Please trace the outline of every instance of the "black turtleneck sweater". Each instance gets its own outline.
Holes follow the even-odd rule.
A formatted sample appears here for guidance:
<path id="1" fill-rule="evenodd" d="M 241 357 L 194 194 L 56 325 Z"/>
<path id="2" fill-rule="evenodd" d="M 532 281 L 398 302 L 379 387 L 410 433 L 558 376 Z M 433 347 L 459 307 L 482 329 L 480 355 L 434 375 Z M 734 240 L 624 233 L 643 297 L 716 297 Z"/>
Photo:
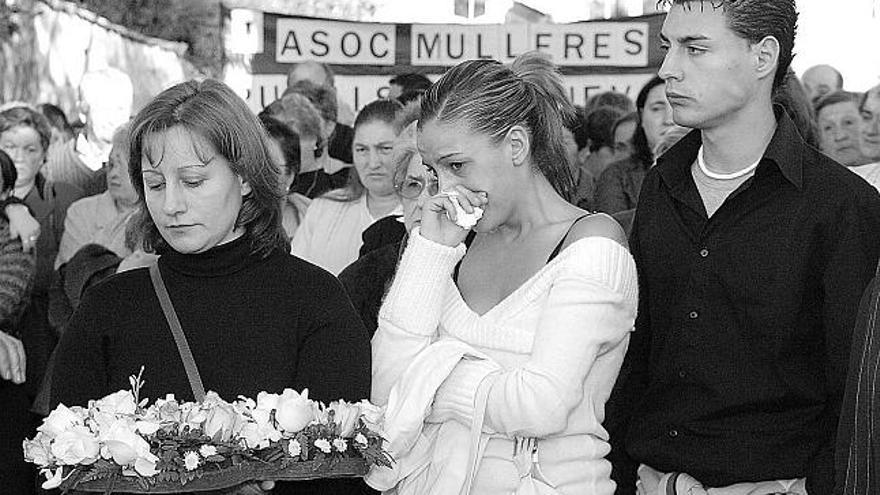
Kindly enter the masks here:
<path id="1" fill-rule="evenodd" d="M 279 250 L 263 260 L 250 254 L 250 243 L 243 237 L 200 254 L 184 255 L 171 251 L 160 256 L 159 267 L 207 391 L 213 390 L 230 402 L 242 394 L 255 399 L 259 391 L 279 393 L 285 388 L 308 389 L 310 398 L 327 402 L 341 398 L 354 401 L 369 397 L 371 369 L 369 337 L 339 282 L 328 272 Z M 179 353 L 145 268 L 115 275 L 88 290 L 58 346 L 51 391 L 52 404 L 81 405 L 129 386 L 128 377 L 145 365 L 142 396 L 154 400 L 171 392 L 180 400 L 194 400 Z"/>

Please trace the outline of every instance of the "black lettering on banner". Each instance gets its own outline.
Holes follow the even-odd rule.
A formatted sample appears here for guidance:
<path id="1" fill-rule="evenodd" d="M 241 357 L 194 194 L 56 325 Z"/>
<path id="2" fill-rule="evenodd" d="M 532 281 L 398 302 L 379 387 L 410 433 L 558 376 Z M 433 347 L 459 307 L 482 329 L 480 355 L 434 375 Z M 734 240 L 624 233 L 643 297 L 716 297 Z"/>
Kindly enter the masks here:
<path id="1" fill-rule="evenodd" d="M 492 58 L 491 54 L 483 54 L 482 51 L 482 33 L 477 33 L 477 58 Z"/>
<path id="2" fill-rule="evenodd" d="M 370 50 L 372 55 L 377 58 L 382 58 L 388 55 L 389 52 L 387 47 L 387 43 L 389 40 L 388 36 L 382 32 L 378 32 L 373 34 L 370 40 Z M 386 43 L 386 47 L 383 53 L 379 54 L 376 50 L 375 45 L 375 40 L 380 36 L 384 39 Z"/>
<path id="3" fill-rule="evenodd" d="M 424 33 L 418 33 L 417 38 L 417 58 L 420 59 L 426 58 L 429 59 L 433 57 L 434 51 L 440 43 L 440 33 L 435 33 L 430 45 L 428 45 L 428 40 Z M 427 54 L 424 58 L 422 55 L 422 49 L 423 45 Z"/>
<path id="4" fill-rule="evenodd" d="M 551 33 L 537 33 L 535 37 L 535 49 L 540 50 L 543 48 L 550 48 L 550 44 L 544 44 L 543 39 L 551 36 Z"/>
<path id="5" fill-rule="evenodd" d="M 508 58 L 514 58 L 518 56 L 518 54 L 514 54 L 511 52 L 512 42 L 511 37 L 511 33 L 507 33 L 506 36 L 506 54 Z"/>
<path id="6" fill-rule="evenodd" d="M 610 59 L 611 57 L 607 52 L 600 54 L 599 52 L 600 48 L 608 48 L 609 46 L 606 40 L 610 37 L 610 33 L 604 32 L 606 33 L 595 33 L 594 38 L 594 57 L 597 59 Z M 604 38 L 604 42 L 600 41 L 600 38 Z"/>
<path id="7" fill-rule="evenodd" d="M 584 86 L 584 102 L 588 101 L 591 95 L 590 96 L 590 91 L 592 90 L 596 90 L 601 89 L 601 86 L 595 85 Z"/>
<path id="8" fill-rule="evenodd" d="M 645 33 L 639 29 L 629 29 L 624 35 L 624 39 L 629 46 L 625 50 L 625 52 L 630 55 L 637 55 L 643 52 L 644 47 L 643 40 L 644 42 Z M 634 35 L 638 37 L 638 39 L 634 39 Z"/>
<path id="9" fill-rule="evenodd" d="M 457 55 L 453 55 L 452 50 L 452 34 L 448 33 L 446 36 L 447 40 L 446 47 L 447 45 L 447 54 L 448 58 L 453 59 L 459 59 L 463 57 L 464 53 L 464 33 L 461 33 L 459 38 L 460 40 L 460 49 Z"/>
<path id="10" fill-rule="evenodd" d="M 355 85 L 354 90 L 354 108 L 356 112 L 360 107 L 359 102 L 359 87 Z"/>
<path id="11" fill-rule="evenodd" d="M 296 36 L 295 31 L 289 31 L 284 41 L 280 55 L 284 56 L 287 50 L 295 50 L 298 56 L 302 56 L 302 51 L 300 50 L 298 41 Z"/>
<path id="12" fill-rule="evenodd" d="M 326 31 L 321 30 L 317 30 L 312 33 L 312 43 L 315 45 L 323 48 L 323 51 L 321 52 L 316 51 L 314 46 L 310 51 L 313 56 L 318 57 L 323 57 L 328 55 L 330 47 L 326 40 L 329 35 Z M 323 39 L 319 39 L 319 35 L 323 37 Z"/>
<path id="13" fill-rule="evenodd" d="M 347 57 L 352 58 L 358 56 L 360 52 L 361 48 L 361 40 L 357 32 L 349 31 L 342 35 L 340 42 L 341 52 Z M 346 41 L 352 36 L 356 42 L 356 48 L 353 53 L 349 53 L 346 47 Z"/>
<path id="14" fill-rule="evenodd" d="M 569 49 L 571 48 L 577 50 L 577 59 L 583 59 L 583 55 L 581 51 L 581 48 L 584 42 L 583 36 L 577 33 L 565 33 L 565 47 L 564 58 L 569 60 Z M 576 45 L 571 42 L 574 37 L 578 41 Z"/>

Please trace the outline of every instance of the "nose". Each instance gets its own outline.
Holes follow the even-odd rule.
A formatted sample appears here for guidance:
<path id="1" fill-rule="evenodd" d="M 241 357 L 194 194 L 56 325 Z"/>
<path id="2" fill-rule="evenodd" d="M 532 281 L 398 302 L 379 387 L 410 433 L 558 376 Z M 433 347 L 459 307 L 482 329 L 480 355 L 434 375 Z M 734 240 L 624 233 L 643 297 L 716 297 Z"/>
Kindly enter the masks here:
<path id="1" fill-rule="evenodd" d="M 169 181 L 164 189 L 164 193 L 162 209 L 163 213 L 169 216 L 175 216 L 186 211 L 186 204 L 182 189 L 179 185 L 175 184 L 175 181 Z"/>
<path id="2" fill-rule="evenodd" d="M 441 170 L 437 172 L 437 177 L 439 192 L 448 191 L 452 189 L 458 182 L 457 178 L 455 175 Z"/>
<path id="3" fill-rule="evenodd" d="M 660 68 L 658 72 L 658 76 L 665 81 L 674 80 L 681 80 L 681 72 L 678 66 L 678 62 L 671 47 L 669 48 L 666 53 Z"/>

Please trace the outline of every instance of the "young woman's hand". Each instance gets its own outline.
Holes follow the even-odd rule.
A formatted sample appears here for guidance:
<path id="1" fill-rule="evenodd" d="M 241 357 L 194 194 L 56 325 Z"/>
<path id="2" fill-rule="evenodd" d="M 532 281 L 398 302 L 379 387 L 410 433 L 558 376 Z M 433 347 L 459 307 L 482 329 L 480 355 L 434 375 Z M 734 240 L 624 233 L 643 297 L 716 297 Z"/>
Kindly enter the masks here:
<path id="1" fill-rule="evenodd" d="M 464 241 L 470 229 L 465 229 L 459 226 L 456 222 L 458 215 L 456 204 L 460 205 L 461 209 L 468 214 L 472 214 L 475 207 L 484 208 L 488 202 L 488 198 L 485 192 L 474 192 L 460 185 L 451 190 L 443 191 L 425 201 L 422 208 L 421 229 L 421 235 L 430 240 L 447 246 L 454 247 Z"/>

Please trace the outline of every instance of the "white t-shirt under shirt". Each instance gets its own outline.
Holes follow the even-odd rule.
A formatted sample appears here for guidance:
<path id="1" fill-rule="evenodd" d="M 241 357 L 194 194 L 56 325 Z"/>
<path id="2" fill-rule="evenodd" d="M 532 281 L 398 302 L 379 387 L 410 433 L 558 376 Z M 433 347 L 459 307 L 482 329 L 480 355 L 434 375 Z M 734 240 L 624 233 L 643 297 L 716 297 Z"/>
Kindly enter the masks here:
<path id="1" fill-rule="evenodd" d="M 868 164 L 854 167 L 848 167 L 849 170 L 855 173 L 863 178 L 876 189 L 880 192 L 880 161 Z"/>
<path id="2" fill-rule="evenodd" d="M 711 218 L 713 214 L 717 211 L 729 195 L 754 176 L 754 171 L 737 178 L 720 180 L 709 177 L 703 172 L 695 161 L 691 167 L 691 173 L 699 193 L 702 199 L 707 212 L 707 216 Z"/>

